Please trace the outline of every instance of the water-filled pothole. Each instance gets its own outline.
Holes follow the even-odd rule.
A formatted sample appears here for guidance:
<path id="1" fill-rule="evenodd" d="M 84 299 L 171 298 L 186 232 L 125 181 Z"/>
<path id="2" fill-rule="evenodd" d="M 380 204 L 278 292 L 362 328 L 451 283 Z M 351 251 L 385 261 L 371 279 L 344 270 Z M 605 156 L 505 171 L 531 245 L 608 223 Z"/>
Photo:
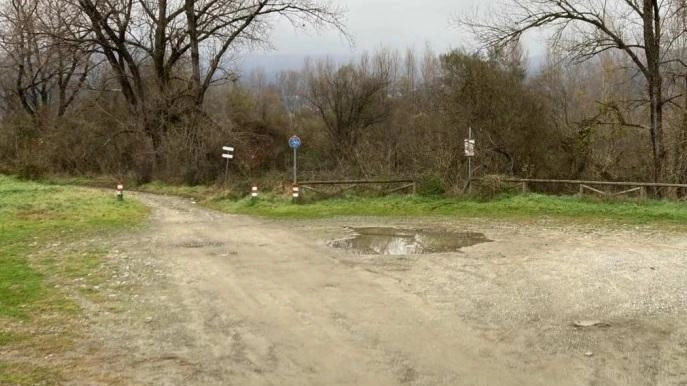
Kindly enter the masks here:
<path id="1" fill-rule="evenodd" d="M 352 228 L 354 233 L 351 237 L 329 241 L 330 247 L 346 249 L 352 252 L 362 254 L 398 255 L 425 254 L 457 251 L 462 248 L 490 241 L 484 234 L 476 232 L 463 232 L 440 230 L 414 229 L 405 229 L 385 227 L 366 227 L 362 228 Z"/>

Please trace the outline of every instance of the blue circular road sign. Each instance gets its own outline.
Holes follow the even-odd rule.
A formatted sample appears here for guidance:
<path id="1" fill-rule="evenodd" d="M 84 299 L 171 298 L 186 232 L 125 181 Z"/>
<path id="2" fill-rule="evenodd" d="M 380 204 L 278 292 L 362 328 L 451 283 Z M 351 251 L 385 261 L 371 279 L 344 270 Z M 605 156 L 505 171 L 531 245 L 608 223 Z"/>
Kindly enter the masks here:
<path id="1" fill-rule="evenodd" d="M 301 145 L 301 140 L 298 136 L 294 135 L 295 136 L 290 137 L 288 142 L 290 147 L 294 149 L 296 149 L 300 147 Z"/>

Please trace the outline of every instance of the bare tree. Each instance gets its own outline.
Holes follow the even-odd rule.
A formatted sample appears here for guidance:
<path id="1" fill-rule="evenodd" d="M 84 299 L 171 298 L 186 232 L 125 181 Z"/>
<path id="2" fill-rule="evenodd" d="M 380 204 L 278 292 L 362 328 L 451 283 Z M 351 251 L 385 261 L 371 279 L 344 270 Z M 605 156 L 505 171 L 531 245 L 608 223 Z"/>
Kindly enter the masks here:
<path id="1" fill-rule="evenodd" d="M 677 0 L 672 3 L 673 11 L 669 20 L 664 29 L 670 38 L 671 45 L 666 53 L 668 57 L 666 64 L 665 72 L 667 80 L 667 89 L 669 97 L 668 106 L 678 111 L 673 117 L 669 117 L 668 124 L 673 126 L 672 144 L 672 181 L 682 183 L 687 182 L 687 60 L 687 37 L 684 33 L 687 29 L 687 2 L 683 0 Z"/>
<path id="2" fill-rule="evenodd" d="M 81 28 L 91 32 L 90 38 L 97 44 L 103 56 L 112 68 L 121 92 L 125 99 L 136 130 L 141 130 L 150 140 L 151 150 L 158 164 L 163 163 L 160 150 L 169 131 L 175 126 L 212 126 L 221 129 L 210 116 L 203 111 L 204 98 L 212 84 L 235 78 L 225 61 L 229 56 L 254 45 L 267 44 L 269 38 L 268 29 L 277 18 L 285 18 L 300 26 L 333 27 L 343 31 L 339 9 L 325 0 L 64 0 L 80 11 L 81 17 Z M 152 170 L 151 165 L 142 165 L 141 170 Z M 199 135 L 200 131 L 191 130 L 189 135 Z"/>
<path id="3" fill-rule="evenodd" d="M 663 117 L 664 107 L 667 101 L 663 94 L 663 66 L 667 59 L 666 55 L 675 37 L 669 37 L 664 30 L 665 21 L 675 15 L 675 5 L 673 0 L 623 0 L 613 1 L 575 0 L 509 0 L 496 16 L 486 21 L 474 20 L 460 20 L 463 24 L 470 26 L 480 39 L 489 46 L 499 46 L 519 39 L 526 31 L 543 27 L 553 28 L 552 43 L 564 46 L 574 60 L 582 61 L 608 50 L 619 50 L 627 56 L 645 81 L 646 97 L 649 107 L 649 124 L 647 128 L 650 133 L 653 162 L 653 179 L 657 181 L 666 178 L 666 148 L 664 138 Z"/>
<path id="4" fill-rule="evenodd" d="M 190 74 L 185 76 L 187 87 L 184 93 L 195 105 L 200 106 L 208 89 L 213 82 L 227 77 L 217 76 L 223 69 L 223 61 L 228 53 L 249 45 L 266 43 L 269 37 L 267 32 L 275 17 L 284 17 L 299 25 L 308 24 L 320 27 L 330 25 L 343 30 L 339 19 L 340 10 L 322 1 L 312 0 L 98 0 L 72 0 L 82 10 L 97 42 L 113 68 L 118 73 L 122 91 L 132 107 L 146 103 L 146 89 L 142 75 L 142 67 L 148 58 L 152 61 L 157 87 L 162 94 L 173 92 L 172 82 L 174 76 L 184 76 L 178 67 L 190 63 Z"/>
<path id="5" fill-rule="evenodd" d="M 91 58 L 92 48 L 88 43 L 80 42 L 73 38 L 73 31 L 68 28 L 74 16 L 62 8 L 56 0 L 12 0 L 5 3 L 0 11 L 0 49 L 5 55 L 5 67 L 14 79 L 12 93 L 17 99 L 24 111 L 34 118 L 47 114 L 59 117 L 64 115 L 81 90 L 92 66 Z"/>
<path id="6" fill-rule="evenodd" d="M 356 146 L 364 130 L 382 122 L 389 116 L 389 106 L 386 102 L 391 83 L 392 69 L 389 62 L 382 56 L 376 56 L 371 59 L 365 54 L 358 64 L 351 63 L 338 67 L 330 60 L 325 60 L 314 63 L 307 63 L 305 68 L 307 87 L 306 98 L 319 114 L 324 123 L 329 138 L 341 161 L 354 159 Z"/>
<path id="7" fill-rule="evenodd" d="M 463 132 L 470 126 L 476 130 L 480 143 L 477 150 L 480 154 L 480 162 L 486 172 L 494 172 L 528 177 L 547 172 L 553 173 L 558 163 L 554 155 L 541 151 L 540 148 L 557 149 L 560 142 L 555 133 L 548 132 L 547 108 L 539 94 L 535 93 L 526 80 L 520 49 L 516 46 L 500 52 L 494 52 L 489 56 L 454 51 L 441 57 L 443 74 L 441 95 L 445 113 L 451 120 L 452 126 Z"/>

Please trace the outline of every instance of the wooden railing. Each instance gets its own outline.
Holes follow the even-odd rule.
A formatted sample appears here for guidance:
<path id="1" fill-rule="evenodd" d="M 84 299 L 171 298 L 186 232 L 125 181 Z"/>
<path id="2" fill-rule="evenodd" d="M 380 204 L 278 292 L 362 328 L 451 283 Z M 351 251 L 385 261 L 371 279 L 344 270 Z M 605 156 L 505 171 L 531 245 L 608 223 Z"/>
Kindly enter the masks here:
<path id="1" fill-rule="evenodd" d="M 682 188 L 687 189 L 687 184 L 665 183 L 639 182 L 625 182 L 603 181 L 579 180 L 566 180 L 544 179 L 528 179 L 506 178 L 501 181 L 520 184 L 523 192 L 528 192 L 528 184 L 532 183 L 553 184 L 571 184 L 579 186 L 579 194 L 583 194 L 587 190 L 603 196 L 612 196 L 626 194 L 634 192 L 639 192 L 640 197 L 645 198 L 647 193 L 646 188 Z M 625 187 L 630 188 L 619 192 L 603 191 L 592 186 L 602 187 L 604 186 Z"/>
<path id="2" fill-rule="evenodd" d="M 647 195 L 647 188 L 678 188 L 687 189 L 687 184 L 642 182 L 611 181 L 577 180 L 557 179 L 505 178 L 501 181 L 512 183 L 519 184 L 523 193 L 528 192 L 528 184 L 568 184 L 577 185 L 579 194 L 583 194 L 588 191 L 604 196 L 615 196 L 637 192 L 640 197 L 645 198 Z M 384 185 L 400 184 L 401 185 L 385 191 L 383 193 L 391 193 L 407 189 L 411 189 L 415 195 L 417 183 L 412 179 L 389 179 L 387 180 L 316 180 L 299 182 L 299 186 L 307 190 L 311 190 L 319 193 L 323 193 L 313 188 L 313 186 L 342 185 L 347 186 L 338 193 L 352 189 L 360 185 L 367 185 L 371 184 Z M 602 190 L 605 187 L 626 187 L 626 189 L 617 192 Z M 479 178 L 474 178 L 475 181 L 479 181 Z"/>
<path id="3" fill-rule="evenodd" d="M 319 192 L 311 186 L 326 185 L 347 185 L 349 186 L 341 191 L 352 189 L 360 185 L 376 184 L 381 185 L 402 184 L 402 185 L 389 190 L 385 190 L 384 193 L 391 193 L 407 189 L 411 189 L 414 195 L 416 192 L 416 184 L 415 180 L 409 179 L 391 179 L 387 180 L 337 180 L 327 181 L 323 180 L 315 181 L 304 181 L 297 183 L 300 187 L 317 192 Z"/>

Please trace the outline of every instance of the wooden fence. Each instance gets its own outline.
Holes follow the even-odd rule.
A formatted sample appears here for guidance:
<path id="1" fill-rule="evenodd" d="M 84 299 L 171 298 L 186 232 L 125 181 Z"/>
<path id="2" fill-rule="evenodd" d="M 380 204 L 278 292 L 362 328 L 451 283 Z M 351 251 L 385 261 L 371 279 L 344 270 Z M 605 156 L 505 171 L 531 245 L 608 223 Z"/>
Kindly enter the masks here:
<path id="1" fill-rule="evenodd" d="M 590 191 L 603 196 L 615 196 L 634 192 L 638 192 L 640 197 L 645 198 L 647 194 L 646 188 L 680 188 L 687 189 L 687 184 L 663 183 L 639 182 L 622 182 L 600 181 L 574 180 L 535 179 L 506 178 L 501 181 L 519 184 L 523 193 L 528 192 L 528 184 L 534 183 L 549 184 L 569 184 L 578 185 L 578 193 L 583 195 L 585 191 Z M 614 192 L 602 190 L 602 187 L 620 187 L 629 188 L 618 192 Z"/>
<path id="2" fill-rule="evenodd" d="M 647 195 L 647 188 L 674 188 L 687 189 L 687 184 L 640 182 L 626 182 L 582 180 L 530 179 L 510 178 L 503 178 L 504 182 L 519 184 L 522 192 L 525 193 L 529 190 L 529 184 L 568 184 L 577 185 L 580 196 L 587 191 L 603 196 L 617 196 L 632 193 L 636 193 L 644 199 Z M 314 186 L 345 186 L 334 194 L 339 194 L 357 187 L 361 185 L 398 185 L 390 189 L 381 189 L 380 191 L 387 194 L 409 189 L 414 195 L 416 192 L 417 182 L 412 179 L 389 179 L 387 180 L 320 180 L 299 182 L 299 186 L 305 190 L 310 190 L 322 194 L 332 194 L 315 189 Z M 604 190 L 604 188 L 614 187 L 625 188 L 624 190 L 614 192 L 609 189 Z M 479 181 L 479 178 L 473 178 L 474 181 Z"/>
<path id="3" fill-rule="evenodd" d="M 345 186 L 337 194 L 343 193 L 344 191 L 356 188 L 360 185 L 401 185 L 390 189 L 382 190 L 382 192 L 387 194 L 409 189 L 412 191 L 412 195 L 416 193 L 416 181 L 411 179 L 392 179 L 388 180 L 345 180 L 323 181 L 304 181 L 298 183 L 299 187 L 308 190 L 314 191 L 318 193 L 325 194 L 325 193 L 312 187 L 315 186 Z"/>

